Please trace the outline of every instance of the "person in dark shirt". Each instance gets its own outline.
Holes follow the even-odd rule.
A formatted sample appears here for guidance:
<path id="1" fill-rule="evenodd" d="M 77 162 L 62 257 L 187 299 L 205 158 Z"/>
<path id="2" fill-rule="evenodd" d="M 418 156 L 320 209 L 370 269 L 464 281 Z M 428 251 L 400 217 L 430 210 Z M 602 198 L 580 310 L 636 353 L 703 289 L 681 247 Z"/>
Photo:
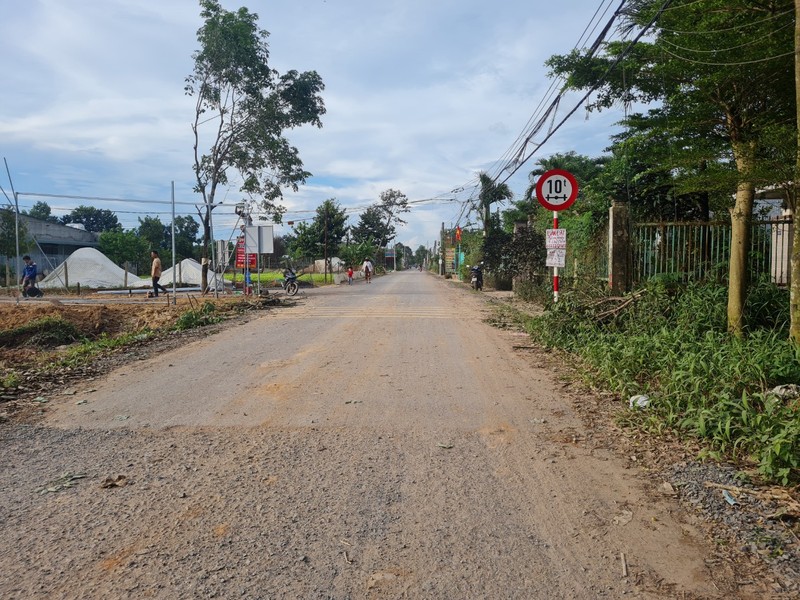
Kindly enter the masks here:
<path id="1" fill-rule="evenodd" d="M 37 275 L 37 266 L 35 262 L 34 263 L 29 255 L 26 255 L 22 257 L 25 264 L 22 271 L 22 277 L 20 282 L 23 287 L 23 296 L 28 296 L 29 289 L 35 286 Z"/>

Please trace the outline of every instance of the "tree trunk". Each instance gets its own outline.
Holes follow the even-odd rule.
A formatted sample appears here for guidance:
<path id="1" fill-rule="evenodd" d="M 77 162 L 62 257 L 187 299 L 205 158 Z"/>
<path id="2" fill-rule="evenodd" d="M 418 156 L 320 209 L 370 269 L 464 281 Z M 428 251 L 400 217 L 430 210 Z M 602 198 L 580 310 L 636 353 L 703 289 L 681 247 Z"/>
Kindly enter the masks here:
<path id="1" fill-rule="evenodd" d="M 755 186 L 750 176 L 755 160 L 755 145 L 751 143 L 734 144 L 734 153 L 741 180 L 737 187 L 735 204 L 731 211 L 731 243 L 729 267 L 729 285 L 727 310 L 728 330 L 739 338 L 743 335 L 744 308 L 749 284 L 749 267 L 748 262 L 751 234 L 752 213 L 755 191 Z"/>
<path id="2" fill-rule="evenodd" d="M 202 219 L 203 231 L 203 241 L 201 255 L 201 294 L 205 294 L 208 289 L 209 252 L 209 246 L 211 239 L 210 222 L 210 212 L 206 206 L 205 213 Z"/>
<path id="3" fill-rule="evenodd" d="M 798 138 L 797 161 L 794 180 L 794 193 L 790 195 L 790 205 L 793 222 L 792 227 L 794 232 L 791 259 L 790 282 L 790 337 L 796 345 L 800 346 L 800 233 L 797 228 L 797 200 L 800 171 L 800 62 L 797 52 L 800 47 L 800 0 L 795 0 L 795 34 L 794 38 L 795 56 L 795 72 L 796 104 L 798 132 Z"/>

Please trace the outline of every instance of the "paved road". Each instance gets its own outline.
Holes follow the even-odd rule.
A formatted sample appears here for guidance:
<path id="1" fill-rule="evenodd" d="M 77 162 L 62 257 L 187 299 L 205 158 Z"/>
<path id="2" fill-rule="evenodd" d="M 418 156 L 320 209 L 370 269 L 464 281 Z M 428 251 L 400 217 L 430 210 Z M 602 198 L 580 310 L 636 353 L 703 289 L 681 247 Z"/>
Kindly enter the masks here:
<path id="1" fill-rule="evenodd" d="M 18 549 L 0 563 L 0 597 L 60 597 L 413 598 L 654 598 L 743 597 L 718 573 L 714 582 L 703 561 L 708 548 L 671 499 L 657 497 L 580 423 L 554 374 L 511 349 L 523 339 L 482 322 L 489 312 L 480 295 L 416 270 L 378 278 L 372 283 L 310 290 L 298 303 L 179 349 L 127 366 L 55 403 L 43 426 L 10 432 L 2 446 L 12 466 L 0 471 L 0 488 L 8 484 L 0 546 Z M 35 480 L 54 479 L 66 471 L 90 474 L 75 487 L 44 496 L 31 495 Z M 119 489 L 100 488 L 103 477 L 124 472 L 131 484 Z"/>

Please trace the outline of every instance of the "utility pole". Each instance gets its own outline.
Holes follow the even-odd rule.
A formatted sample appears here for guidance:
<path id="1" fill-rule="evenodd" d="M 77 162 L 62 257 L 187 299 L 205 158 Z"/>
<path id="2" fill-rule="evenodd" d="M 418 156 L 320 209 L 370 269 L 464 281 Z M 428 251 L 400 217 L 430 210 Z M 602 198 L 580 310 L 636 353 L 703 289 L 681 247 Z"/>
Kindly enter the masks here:
<path id="1" fill-rule="evenodd" d="M 324 220 L 324 280 L 326 284 L 328 280 L 328 205 L 326 200 L 325 205 Z"/>
<path id="2" fill-rule="evenodd" d="M 795 179 L 793 187 L 794 194 L 790 194 L 790 202 L 793 224 L 793 236 L 790 266 L 790 330 L 789 334 L 796 346 L 800 346 L 800 232 L 798 228 L 798 191 L 799 181 Z M 795 89 L 797 102 L 796 117 L 798 126 L 800 126 L 800 58 L 797 53 L 800 49 L 800 0 L 795 0 L 795 29 L 794 33 Z M 798 130 L 797 149 L 797 160 L 795 172 L 795 178 L 800 177 L 800 130 Z"/>

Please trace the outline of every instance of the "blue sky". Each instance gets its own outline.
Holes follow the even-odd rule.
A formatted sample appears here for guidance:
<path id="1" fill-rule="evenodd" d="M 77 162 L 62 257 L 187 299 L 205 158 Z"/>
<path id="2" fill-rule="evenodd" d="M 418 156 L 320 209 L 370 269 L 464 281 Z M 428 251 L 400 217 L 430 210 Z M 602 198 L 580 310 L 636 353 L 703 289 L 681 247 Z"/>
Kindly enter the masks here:
<path id="1" fill-rule="evenodd" d="M 377 201 L 382 190 L 399 189 L 412 201 L 433 198 L 437 201 L 416 203 L 397 239 L 412 248 L 433 243 L 442 224 L 455 224 L 478 172 L 491 170 L 512 146 L 552 84 L 543 65 L 547 57 L 591 43 L 593 26 L 609 17 L 618 0 L 566 0 L 546 5 L 518 0 L 493 3 L 476 0 L 235 0 L 221 1 L 229 11 L 244 5 L 260 16 L 260 26 L 270 32 L 271 66 L 279 70 L 316 70 L 325 82 L 323 128 L 303 128 L 287 133 L 313 177 L 296 193 L 287 190 L 283 203 L 289 209 L 284 221 L 308 217 L 325 199 L 335 198 L 356 223 L 359 210 Z M 167 223 L 170 206 L 128 200 L 169 200 L 173 180 L 178 202 L 198 201 L 192 190 L 192 100 L 183 94 L 184 78 L 191 73 L 200 13 L 196 0 L 0 0 L 0 155 L 6 159 L 22 210 L 44 199 L 59 217 L 81 203 L 114 210 L 125 228 L 133 228 L 144 214 L 157 214 Z M 572 150 L 592 156 L 601 154 L 621 115 L 618 111 L 589 115 L 581 108 L 508 183 L 519 197 L 527 186 L 527 173 L 539 157 Z M 221 194 L 227 205 L 215 210 L 215 238 L 229 239 L 237 220 L 231 206 L 242 198 L 235 183 Z M 120 198 L 126 202 L 34 196 L 30 194 Z M 563 115 L 578 97 L 568 96 L 561 102 Z M 0 184 L 10 195 L 10 183 L 3 168 Z M 190 205 L 178 205 L 178 214 L 196 214 Z M 278 225 L 276 234 L 290 229 Z"/>

